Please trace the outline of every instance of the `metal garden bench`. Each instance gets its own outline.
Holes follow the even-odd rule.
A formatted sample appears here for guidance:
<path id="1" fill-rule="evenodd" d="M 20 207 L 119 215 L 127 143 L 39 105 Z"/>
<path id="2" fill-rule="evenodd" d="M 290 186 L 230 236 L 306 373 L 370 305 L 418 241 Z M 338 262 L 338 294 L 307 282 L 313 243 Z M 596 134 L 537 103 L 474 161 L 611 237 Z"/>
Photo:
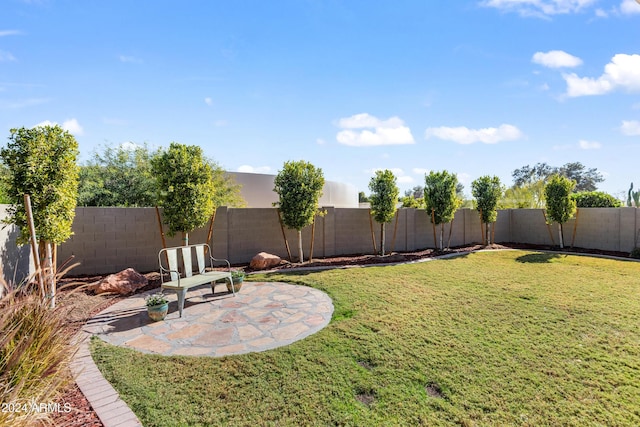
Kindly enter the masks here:
<path id="1" fill-rule="evenodd" d="M 196 244 L 194 245 L 166 248 L 160 250 L 158 257 L 160 269 L 161 281 L 161 288 L 177 292 L 178 299 L 178 305 L 180 317 L 182 316 L 186 294 L 189 289 L 203 284 L 210 283 L 213 294 L 216 282 L 222 279 L 229 280 L 234 297 L 235 291 L 229 261 L 224 259 L 217 259 L 212 257 L 210 248 L 208 244 Z M 215 262 L 221 262 L 226 263 L 226 271 L 213 270 Z M 197 264 L 197 271 L 193 271 L 193 254 L 194 252 Z M 169 273 L 170 281 L 165 282 L 164 274 Z M 169 264 L 165 269 L 165 263 Z"/>

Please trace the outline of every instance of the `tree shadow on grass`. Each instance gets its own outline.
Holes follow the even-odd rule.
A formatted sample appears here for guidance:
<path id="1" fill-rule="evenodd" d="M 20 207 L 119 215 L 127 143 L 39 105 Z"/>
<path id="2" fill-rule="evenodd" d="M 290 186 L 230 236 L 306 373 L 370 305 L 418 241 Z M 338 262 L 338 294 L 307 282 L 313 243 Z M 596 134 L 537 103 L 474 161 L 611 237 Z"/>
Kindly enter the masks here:
<path id="1" fill-rule="evenodd" d="M 522 263 L 550 263 L 554 259 L 558 259 L 566 256 L 566 255 L 550 253 L 534 253 L 521 256 L 517 258 L 516 257 L 516 261 Z"/>

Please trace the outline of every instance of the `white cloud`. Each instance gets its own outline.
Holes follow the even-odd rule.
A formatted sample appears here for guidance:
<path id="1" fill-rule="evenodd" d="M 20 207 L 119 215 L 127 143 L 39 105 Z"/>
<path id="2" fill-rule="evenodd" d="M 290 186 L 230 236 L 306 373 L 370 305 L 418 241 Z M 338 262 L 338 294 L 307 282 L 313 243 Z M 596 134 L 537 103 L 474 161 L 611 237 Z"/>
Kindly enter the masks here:
<path id="1" fill-rule="evenodd" d="M 317 144 L 320 145 L 325 145 L 326 143 L 326 141 L 325 140 L 321 138 L 317 138 L 316 141 Z"/>
<path id="2" fill-rule="evenodd" d="M 487 144 L 493 144 L 505 141 L 517 140 L 523 137 L 523 133 L 515 126 L 507 124 L 503 124 L 496 128 L 470 129 L 466 127 L 442 127 L 428 128 L 425 132 L 425 138 L 435 137 L 442 140 L 452 141 L 461 144 L 472 144 L 476 142 L 481 142 Z"/>
<path id="3" fill-rule="evenodd" d="M 381 120 L 366 113 L 361 113 L 345 118 L 339 119 L 338 124 L 339 127 L 345 129 L 357 129 L 364 128 L 391 127 L 391 128 L 403 126 L 403 121 L 397 117 L 392 117 L 386 120 Z"/>
<path id="4" fill-rule="evenodd" d="M 595 3 L 596 0 L 485 0 L 480 3 L 482 6 L 495 8 L 505 12 L 514 12 L 524 16 L 547 17 L 554 15 L 563 14 L 575 13 L 579 12 Z"/>
<path id="5" fill-rule="evenodd" d="M 459 182 L 466 186 L 471 184 L 471 175 L 467 173 L 463 172 L 461 173 L 457 173 L 456 175 L 457 177 Z"/>
<path id="6" fill-rule="evenodd" d="M 632 120 L 634 121 L 623 121 L 620 130 L 624 135 L 631 136 L 640 136 L 640 121 Z"/>
<path id="7" fill-rule="evenodd" d="M 0 50 L 0 62 L 12 62 L 16 61 L 16 59 L 10 52 L 6 51 Z"/>
<path id="8" fill-rule="evenodd" d="M 268 173 L 272 170 L 269 166 L 265 166 L 255 167 L 248 165 L 240 165 L 242 166 L 238 167 L 237 172 L 250 173 L 264 174 Z"/>
<path id="9" fill-rule="evenodd" d="M 412 171 L 415 174 L 420 175 L 424 175 L 430 172 L 430 169 L 420 168 L 413 168 Z"/>
<path id="10" fill-rule="evenodd" d="M 19 35 L 23 34 L 21 31 L 17 30 L 0 30 L 0 37 L 2 37 L 14 35 Z"/>
<path id="11" fill-rule="evenodd" d="M 597 78 L 579 77 L 574 73 L 562 75 L 567 84 L 567 96 L 574 97 L 590 95 L 600 95 L 608 93 L 618 88 L 631 92 L 640 91 L 640 55 L 636 54 L 616 54 L 612 59 L 605 67 L 603 75 Z"/>
<path id="12" fill-rule="evenodd" d="M 345 145 L 358 147 L 369 146 L 395 145 L 410 144 L 415 143 L 414 139 L 409 128 L 405 126 L 403 121 L 397 117 L 392 117 L 386 120 L 381 120 L 366 113 L 362 113 L 350 117 L 339 119 L 336 125 L 343 129 L 335 136 L 338 142 Z"/>
<path id="13" fill-rule="evenodd" d="M 141 146 L 137 144 L 130 141 L 128 141 L 120 144 L 120 148 L 126 151 L 133 151 L 137 149 L 137 148 L 141 148 Z"/>
<path id="14" fill-rule="evenodd" d="M 596 17 L 602 18 L 606 18 L 610 15 L 605 10 L 598 8 L 595 12 Z"/>
<path id="15" fill-rule="evenodd" d="M 204 101 L 208 106 L 212 106 L 213 104 L 213 102 L 212 98 L 208 97 L 207 96 L 204 100 Z"/>
<path id="16" fill-rule="evenodd" d="M 555 68 L 576 67 L 582 64 L 583 62 L 580 58 L 559 50 L 554 50 L 547 52 L 536 52 L 532 58 L 532 62 L 542 65 L 549 68 Z"/>
<path id="17" fill-rule="evenodd" d="M 636 14 L 640 14 L 640 4 L 636 1 L 638 0 L 623 0 L 621 3 L 619 8 L 621 13 L 627 15 Z"/>
<path id="18" fill-rule="evenodd" d="M 83 129 L 77 120 L 77 119 L 73 118 L 68 120 L 67 120 L 62 124 L 62 128 L 75 135 L 82 135 L 84 131 L 83 130 Z"/>
<path id="19" fill-rule="evenodd" d="M 72 118 L 63 122 L 61 126 L 62 128 L 72 134 L 77 135 L 83 135 L 84 132 L 82 127 L 76 119 Z M 59 123 L 49 121 L 48 119 L 44 121 L 39 123 L 33 127 L 48 126 L 55 126 Z"/>
<path id="20" fill-rule="evenodd" d="M 589 150 L 598 149 L 602 147 L 601 143 L 594 141 L 580 140 L 578 144 L 581 149 L 585 150 Z"/>
<path id="21" fill-rule="evenodd" d="M 121 62 L 126 63 L 134 63 L 139 64 L 143 63 L 142 59 L 133 56 L 121 55 L 118 57 Z"/>

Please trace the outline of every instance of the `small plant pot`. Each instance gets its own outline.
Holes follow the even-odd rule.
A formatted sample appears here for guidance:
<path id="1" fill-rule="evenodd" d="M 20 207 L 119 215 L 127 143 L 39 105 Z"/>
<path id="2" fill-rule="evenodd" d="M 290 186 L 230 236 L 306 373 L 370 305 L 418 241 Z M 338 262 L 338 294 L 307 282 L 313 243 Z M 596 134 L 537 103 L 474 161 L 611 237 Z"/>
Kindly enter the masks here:
<path id="1" fill-rule="evenodd" d="M 236 293 L 237 292 L 241 290 L 243 282 L 244 278 L 237 278 L 233 279 L 233 283 L 235 288 Z M 227 280 L 226 285 L 228 292 L 232 292 L 232 288 L 230 283 Z"/>
<path id="2" fill-rule="evenodd" d="M 168 303 L 164 303 L 164 304 L 153 306 L 148 306 L 148 313 L 150 318 L 155 321 L 159 321 L 164 320 L 168 312 Z"/>

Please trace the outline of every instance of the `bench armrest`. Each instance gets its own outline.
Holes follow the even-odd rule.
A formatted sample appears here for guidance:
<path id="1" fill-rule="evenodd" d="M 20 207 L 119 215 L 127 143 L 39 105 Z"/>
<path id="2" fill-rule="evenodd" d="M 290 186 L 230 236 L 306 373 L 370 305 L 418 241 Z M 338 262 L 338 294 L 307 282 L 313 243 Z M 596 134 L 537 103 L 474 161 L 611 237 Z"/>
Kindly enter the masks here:
<path id="1" fill-rule="evenodd" d="M 215 262 L 221 262 L 226 263 L 228 271 L 229 269 L 230 271 L 230 264 L 228 260 L 224 259 L 220 259 L 214 258 L 210 256 L 211 264 L 212 268 L 213 267 Z"/>
<path id="2" fill-rule="evenodd" d="M 165 283 L 164 282 L 164 275 L 167 273 L 176 273 L 176 274 L 178 278 L 178 284 L 180 281 L 181 275 L 179 271 L 177 270 L 165 269 L 164 267 L 160 266 L 160 270 L 161 284 Z"/>

